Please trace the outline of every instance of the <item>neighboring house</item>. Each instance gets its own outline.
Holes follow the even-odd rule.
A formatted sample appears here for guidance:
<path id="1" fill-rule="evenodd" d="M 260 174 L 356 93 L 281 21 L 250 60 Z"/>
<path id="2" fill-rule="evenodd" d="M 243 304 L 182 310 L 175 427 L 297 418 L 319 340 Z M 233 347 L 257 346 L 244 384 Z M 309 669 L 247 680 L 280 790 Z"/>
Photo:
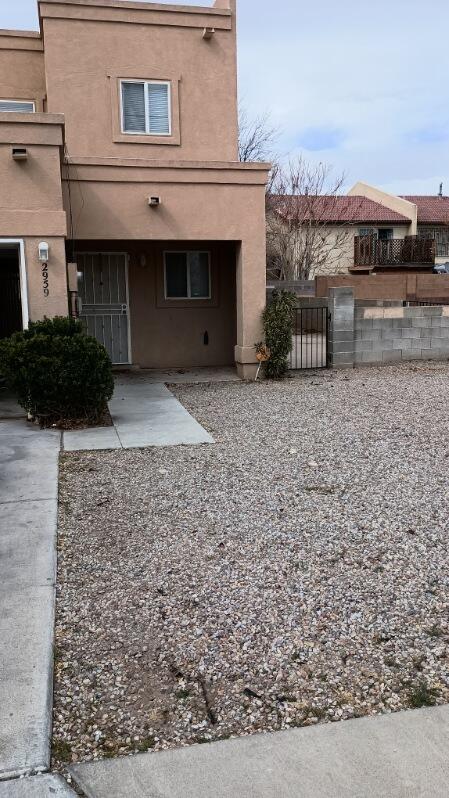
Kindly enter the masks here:
<path id="1" fill-rule="evenodd" d="M 296 249 L 304 261 L 304 248 L 309 250 L 310 264 L 306 263 L 307 274 L 301 274 L 301 279 L 313 278 L 318 275 L 327 275 L 338 273 L 407 270 L 431 271 L 436 264 L 449 261 L 449 198 L 441 194 L 434 196 L 395 196 L 363 183 L 357 183 L 346 196 L 288 197 L 277 200 L 283 221 L 282 234 L 284 241 L 286 224 L 296 224 L 302 232 L 296 235 Z M 272 248 L 268 232 L 268 257 L 270 269 L 270 252 Z"/>
<path id="2" fill-rule="evenodd" d="M 357 183 L 348 193 L 353 199 L 362 196 L 374 202 L 384 209 L 390 209 L 403 219 L 387 230 L 368 224 L 357 228 L 355 234 L 353 262 L 349 269 L 353 271 L 390 271 L 406 269 L 424 271 L 431 271 L 436 264 L 446 262 L 449 258 L 449 197 L 443 196 L 442 187 L 439 194 L 434 196 L 395 196 L 363 183 Z M 366 236 L 371 236 L 371 252 Z"/>
<path id="3" fill-rule="evenodd" d="M 260 337 L 260 320 L 265 301 L 265 226 L 264 203 L 268 165 L 238 163 L 235 0 L 217 0 L 212 7 L 180 6 L 113 0 L 40 0 L 39 5 L 40 32 L 0 31 L 0 268 L 6 287 L 0 296 L 1 336 L 27 324 L 27 320 L 67 313 L 77 307 L 88 330 L 106 346 L 115 364 L 155 368 L 227 365 L 235 362 L 241 377 L 253 376 L 256 367 L 254 344 Z"/>
<path id="4" fill-rule="evenodd" d="M 365 196 L 323 195 L 309 195 L 270 197 L 267 208 L 267 260 L 269 277 L 293 280 L 309 280 L 318 275 L 346 272 L 354 266 L 354 241 L 357 236 L 376 236 L 381 240 L 403 238 L 409 225 L 409 220 L 402 214 Z"/>

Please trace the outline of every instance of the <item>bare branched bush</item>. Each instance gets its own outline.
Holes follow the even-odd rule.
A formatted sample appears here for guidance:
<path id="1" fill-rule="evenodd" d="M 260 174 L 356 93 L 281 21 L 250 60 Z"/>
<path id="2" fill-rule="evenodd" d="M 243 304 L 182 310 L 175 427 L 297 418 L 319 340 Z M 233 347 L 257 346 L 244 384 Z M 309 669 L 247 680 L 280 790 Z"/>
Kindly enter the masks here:
<path id="1" fill-rule="evenodd" d="M 278 130 L 271 124 L 269 115 L 265 114 L 251 119 L 245 108 L 239 106 L 239 160 L 242 162 L 272 162 L 275 158 L 275 144 L 278 137 Z"/>
<path id="2" fill-rule="evenodd" d="M 341 259 L 347 256 L 352 237 L 351 230 L 351 216 L 354 212 L 352 199 L 341 194 L 344 181 L 344 175 L 336 177 L 332 176 L 332 168 L 322 163 L 310 164 L 302 157 L 290 161 L 285 165 L 276 164 L 273 169 L 267 195 L 267 270 L 269 278 L 285 280 L 311 280 L 318 274 L 331 274 L 338 270 Z M 342 222 L 342 209 L 344 218 Z"/>

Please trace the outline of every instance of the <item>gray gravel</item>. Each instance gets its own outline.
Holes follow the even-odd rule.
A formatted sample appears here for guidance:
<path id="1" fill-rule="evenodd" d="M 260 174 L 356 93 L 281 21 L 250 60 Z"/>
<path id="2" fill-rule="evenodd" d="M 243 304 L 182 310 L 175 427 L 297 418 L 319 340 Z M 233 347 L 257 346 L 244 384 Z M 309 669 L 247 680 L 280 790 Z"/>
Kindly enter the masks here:
<path id="1" fill-rule="evenodd" d="M 216 445 L 63 455 L 61 462 L 61 484 L 54 735 L 56 764 L 296 726 L 449 701 L 449 431 L 449 364 L 423 364 L 348 372 L 322 372 L 277 383 L 176 386 L 175 394 L 216 439 Z"/>

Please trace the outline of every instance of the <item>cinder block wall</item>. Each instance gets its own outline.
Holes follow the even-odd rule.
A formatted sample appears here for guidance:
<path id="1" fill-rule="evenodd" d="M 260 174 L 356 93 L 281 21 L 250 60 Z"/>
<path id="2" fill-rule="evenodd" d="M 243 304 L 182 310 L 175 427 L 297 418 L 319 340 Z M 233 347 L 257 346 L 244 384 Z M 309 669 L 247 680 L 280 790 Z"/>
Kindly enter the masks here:
<path id="1" fill-rule="evenodd" d="M 449 357 L 449 306 L 437 306 L 403 307 L 389 303 L 376 303 L 356 302 L 354 314 L 354 361 L 355 365 L 374 364 L 424 359 L 444 359 Z"/>

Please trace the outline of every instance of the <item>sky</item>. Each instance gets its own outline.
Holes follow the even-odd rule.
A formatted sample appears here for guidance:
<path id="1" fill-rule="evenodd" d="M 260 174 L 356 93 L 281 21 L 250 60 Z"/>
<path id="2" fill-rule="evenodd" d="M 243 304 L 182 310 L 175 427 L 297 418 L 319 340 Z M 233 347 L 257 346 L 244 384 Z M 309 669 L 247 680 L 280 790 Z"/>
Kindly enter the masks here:
<path id="1" fill-rule="evenodd" d="M 239 48 L 239 89 L 241 102 L 251 116 L 269 114 L 271 123 L 278 131 L 277 149 L 284 158 L 302 153 L 309 162 L 320 161 L 332 166 L 336 178 L 344 174 L 347 188 L 360 179 L 396 194 L 436 194 L 442 181 L 445 193 L 449 195 L 449 48 L 445 42 L 449 25 L 449 0 L 377 0 L 373 3 L 352 0 L 238 0 Z M 35 0 L 0 0 L 0 28 L 38 28 Z M 184 4 L 197 5 L 198 1 L 183 0 Z"/>

